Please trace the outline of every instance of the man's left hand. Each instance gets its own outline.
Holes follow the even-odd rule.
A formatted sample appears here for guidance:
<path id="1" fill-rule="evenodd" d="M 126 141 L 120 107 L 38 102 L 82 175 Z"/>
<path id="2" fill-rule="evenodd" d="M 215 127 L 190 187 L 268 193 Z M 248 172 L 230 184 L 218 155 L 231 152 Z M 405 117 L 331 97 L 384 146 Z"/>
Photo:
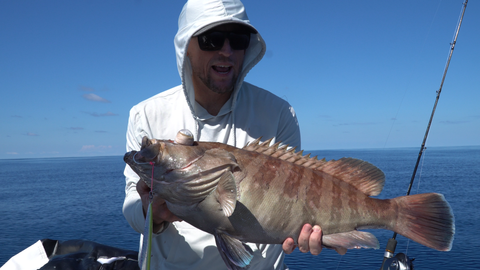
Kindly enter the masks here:
<path id="1" fill-rule="evenodd" d="M 317 225 L 313 226 L 309 224 L 305 224 L 302 229 L 299 236 L 298 241 L 298 247 L 300 251 L 305 253 L 309 252 L 313 255 L 318 255 L 322 250 L 322 232 L 321 227 Z M 284 252 L 287 254 L 291 254 L 296 247 L 295 242 L 292 238 L 287 238 L 283 243 L 282 247 Z"/>

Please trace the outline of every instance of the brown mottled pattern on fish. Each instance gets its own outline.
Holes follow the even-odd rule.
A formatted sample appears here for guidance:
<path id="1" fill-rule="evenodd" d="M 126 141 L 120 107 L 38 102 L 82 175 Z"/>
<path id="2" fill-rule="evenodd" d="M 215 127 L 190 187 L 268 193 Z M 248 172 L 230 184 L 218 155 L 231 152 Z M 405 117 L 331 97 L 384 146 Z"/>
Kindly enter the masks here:
<path id="1" fill-rule="evenodd" d="M 383 228 L 392 230 L 424 245 L 442 251 L 450 250 L 454 233 L 453 214 L 443 195 L 432 193 L 407 196 L 383 200 L 370 197 L 380 194 L 384 184 L 384 173 L 366 161 L 350 158 L 328 161 L 311 158 L 279 144 L 270 145 L 271 140 L 261 143 L 257 140 L 241 149 L 219 143 L 195 142 L 182 135 L 175 142 L 167 140 L 151 140 L 144 138 L 141 151 L 127 153 L 124 159 L 145 183 L 150 186 L 151 162 L 155 164 L 153 192 L 165 199 L 171 212 L 190 224 L 214 235 L 221 254 L 229 269 L 242 269 L 248 264 L 252 254 L 242 242 L 267 243 L 281 243 L 289 236 L 296 240 L 304 223 L 321 225 L 324 236 L 322 240 L 325 246 L 339 250 L 354 248 L 378 248 L 378 241 L 372 234 L 356 230 L 364 228 Z"/>

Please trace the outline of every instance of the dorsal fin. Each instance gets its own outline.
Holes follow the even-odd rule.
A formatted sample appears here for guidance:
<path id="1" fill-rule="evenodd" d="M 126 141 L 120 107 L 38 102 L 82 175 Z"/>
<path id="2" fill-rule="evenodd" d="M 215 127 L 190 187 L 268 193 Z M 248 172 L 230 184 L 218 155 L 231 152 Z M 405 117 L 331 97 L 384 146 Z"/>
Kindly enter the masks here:
<path id="1" fill-rule="evenodd" d="M 270 146 L 269 146 L 273 138 L 260 144 L 261 137 L 246 145 L 243 149 L 260 153 L 284 160 L 308 168 L 321 171 L 329 174 L 352 185 L 360 191 L 369 196 L 375 196 L 379 194 L 383 188 L 385 180 L 385 175 L 379 168 L 363 160 L 351 158 L 342 158 L 338 160 L 331 160 L 327 162 L 325 159 L 319 160 L 315 157 L 310 157 L 310 154 L 303 156 L 303 151 L 295 153 L 295 148 L 288 149 L 288 145 L 284 145 L 280 146 L 280 141 Z"/>
<path id="2" fill-rule="evenodd" d="M 329 174 L 352 185 L 365 194 L 369 196 L 376 196 L 382 191 L 385 181 L 385 175 L 380 169 L 368 162 L 359 159 L 349 158 L 342 158 L 338 160 L 331 160 L 316 168 L 316 169 Z"/>
<path id="3" fill-rule="evenodd" d="M 270 144 L 273 138 L 266 141 L 260 144 L 261 137 L 248 144 L 242 149 L 260 153 L 284 160 L 299 165 L 312 169 L 314 169 L 324 164 L 327 161 L 324 159 L 318 161 L 317 156 L 312 158 L 309 154 L 303 157 L 303 151 L 295 153 L 296 148 L 292 148 L 288 149 L 288 145 L 281 145 L 280 147 L 281 142 L 278 142 L 270 146 Z"/>
<path id="4" fill-rule="evenodd" d="M 256 151 L 257 147 L 258 148 L 260 140 L 263 138 L 261 137 L 260 137 L 255 140 L 251 142 L 247 142 L 247 144 L 242 148 L 245 150 L 252 151 Z"/>

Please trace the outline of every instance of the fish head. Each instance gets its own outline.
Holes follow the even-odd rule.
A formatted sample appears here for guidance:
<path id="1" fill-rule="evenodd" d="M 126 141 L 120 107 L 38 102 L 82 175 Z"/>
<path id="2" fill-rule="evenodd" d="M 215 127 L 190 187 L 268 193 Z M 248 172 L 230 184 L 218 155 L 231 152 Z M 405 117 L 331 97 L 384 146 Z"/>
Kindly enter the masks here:
<path id="1" fill-rule="evenodd" d="M 232 172 L 239 167 L 233 155 L 223 149 L 219 149 L 215 143 L 195 142 L 181 133 L 174 141 L 170 140 L 164 140 L 150 139 L 144 136 L 140 151 L 132 151 L 125 154 L 124 160 L 152 190 L 153 192 L 172 204 L 177 204 L 184 205 L 197 203 L 202 200 L 212 192 L 220 182 L 223 186 L 218 190 L 227 190 L 228 194 L 235 197 L 235 182 Z"/>
<path id="2" fill-rule="evenodd" d="M 186 168 L 203 155 L 204 150 L 198 146 L 197 142 L 180 143 L 170 140 L 149 139 L 146 135 L 142 140 L 142 145 L 140 151 L 130 151 L 124 155 L 124 161 L 150 186 L 150 181 L 152 177 L 157 181 L 168 182 L 176 181 L 178 178 L 167 177 L 168 174 L 175 171 L 180 171 Z"/>

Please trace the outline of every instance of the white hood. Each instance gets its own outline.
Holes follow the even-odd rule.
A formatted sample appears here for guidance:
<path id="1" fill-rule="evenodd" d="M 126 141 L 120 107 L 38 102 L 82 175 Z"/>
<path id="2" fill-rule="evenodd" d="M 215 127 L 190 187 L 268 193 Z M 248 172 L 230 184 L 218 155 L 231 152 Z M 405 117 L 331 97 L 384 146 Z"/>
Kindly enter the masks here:
<path id="1" fill-rule="evenodd" d="M 198 106 L 195 102 L 194 92 L 192 82 L 192 71 L 190 62 L 186 54 L 191 37 L 197 32 L 202 29 L 213 27 L 223 23 L 239 23 L 244 24 L 254 29 L 258 32 L 251 35 L 251 39 L 250 44 L 246 51 L 242 70 L 239 75 L 231 98 L 223 107 L 218 116 L 231 112 L 235 108 L 238 92 L 246 75 L 250 70 L 254 66 L 263 58 L 266 50 L 266 45 L 260 34 L 250 23 L 242 2 L 238 0 L 190 0 L 184 6 L 178 20 L 178 31 L 174 39 L 178 70 L 180 75 L 187 102 L 194 118 L 198 121 L 206 120 L 205 117 L 199 117 Z"/>

